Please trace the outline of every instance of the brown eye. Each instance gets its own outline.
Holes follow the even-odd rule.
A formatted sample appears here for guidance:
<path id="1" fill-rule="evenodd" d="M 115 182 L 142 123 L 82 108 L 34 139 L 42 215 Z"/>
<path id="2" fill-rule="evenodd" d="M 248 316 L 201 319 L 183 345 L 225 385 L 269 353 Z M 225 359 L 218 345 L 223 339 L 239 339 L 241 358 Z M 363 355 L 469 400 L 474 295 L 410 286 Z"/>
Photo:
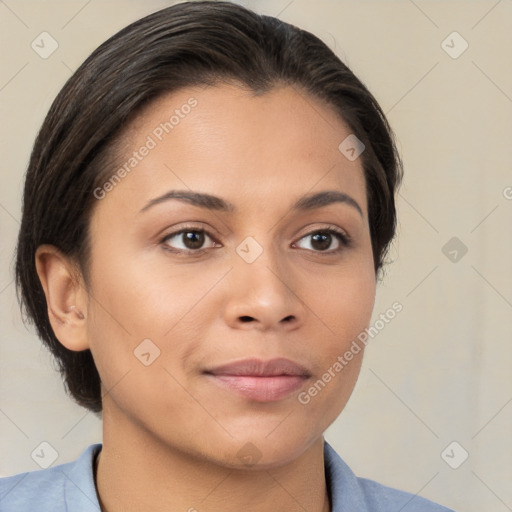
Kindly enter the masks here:
<path id="1" fill-rule="evenodd" d="M 309 247 L 300 247 L 317 252 L 326 252 L 333 253 L 338 251 L 349 245 L 348 237 L 341 233 L 332 229 L 328 229 L 324 230 L 319 230 L 312 232 L 301 238 L 301 241 L 310 239 Z M 333 243 L 335 247 L 332 247 Z"/>
<path id="2" fill-rule="evenodd" d="M 333 238 L 331 234 L 327 233 L 320 232 L 312 235 L 311 242 L 312 247 L 316 250 L 320 250 L 321 251 L 329 249 L 332 242 L 332 238 Z"/>
<path id="3" fill-rule="evenodd" d="M 216 244 L 213 240 L 204 230 L 196 229 L 182 229 L 180 231 L 167 235 L 162 241 L 166 248 L 172 251 L 180 252 L 181 251 L 187 252 L 188 251 L 203 251 L 205 242 L 209 239 L 211 240 L 210 246 L 214 246 Z"/>
<path id="4" fill-rule="evenodd" d="M 190 231 L 181 233 L 184 244 L 188 249 L 199 249 L 203 245 L 205 238 L 204 233 L 196 231 Z"/>

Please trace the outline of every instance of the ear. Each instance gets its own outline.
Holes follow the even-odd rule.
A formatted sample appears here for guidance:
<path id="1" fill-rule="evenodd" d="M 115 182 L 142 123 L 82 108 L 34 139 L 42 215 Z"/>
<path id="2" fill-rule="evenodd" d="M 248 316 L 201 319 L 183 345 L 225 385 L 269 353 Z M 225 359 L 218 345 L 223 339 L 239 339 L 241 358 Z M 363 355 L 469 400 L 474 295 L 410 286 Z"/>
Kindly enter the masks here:
<path id="1" fill-rule="evenodd" d="M 67 348 L 74 351 L 80 351 L 90 348 L 87 333 L 87 294 L 80 274 L 77 270 L 75 264 L 70 259 L 54 246 L 45 244 L 37 248 L 35 257 L 36 269 L 44 291 L 46 298 L 50 323 L 57 339 Z"/>

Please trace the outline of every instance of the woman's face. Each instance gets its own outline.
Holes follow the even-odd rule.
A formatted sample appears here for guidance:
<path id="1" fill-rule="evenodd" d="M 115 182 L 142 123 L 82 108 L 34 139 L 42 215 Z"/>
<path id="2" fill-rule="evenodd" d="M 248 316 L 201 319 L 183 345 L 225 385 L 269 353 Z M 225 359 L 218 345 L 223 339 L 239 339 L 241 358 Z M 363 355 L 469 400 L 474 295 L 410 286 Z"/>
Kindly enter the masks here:
<path id="1" fill-rule="evenodd" d="M 360 158 L 347 159 L 338 147 L 351 132 L 330 108 L 292 87 L 281 87 L 259 96 L 235 86 L 221 85 L 213 87 L 188 88 L 161 98 L 135 120 L 123 144 L 116 176 L 94 193 L 98 198 L 91 220 L 91 259 L 87 324 L 89 344 L 103 382 L 105 420 L 114 430 L 139 432 L 166 447 L 228 466 L 244 465 L 247 454 L 262 466 L 280 465 L 299 456 L 318 439 L 346 405 L 360 370 L 362 350 L 339 372 L 331 369 L 370 321 L 376 291 L 364 177 Z M 306 200 L 319 193 L 328 193 L 314 201 Z"/>

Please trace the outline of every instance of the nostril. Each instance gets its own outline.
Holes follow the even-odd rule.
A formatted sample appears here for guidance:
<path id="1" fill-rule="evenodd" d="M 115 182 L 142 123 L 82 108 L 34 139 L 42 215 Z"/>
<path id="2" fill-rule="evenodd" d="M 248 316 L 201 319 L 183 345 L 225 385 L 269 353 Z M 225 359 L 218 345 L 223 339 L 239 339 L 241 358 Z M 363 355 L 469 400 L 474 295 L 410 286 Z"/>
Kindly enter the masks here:
<path id="1" fill-rule="evenodd" d="M 243 316 L 239 318 L 244 322 L 249 322 L 253 320 L 253 318 L 249 316 Z"/>

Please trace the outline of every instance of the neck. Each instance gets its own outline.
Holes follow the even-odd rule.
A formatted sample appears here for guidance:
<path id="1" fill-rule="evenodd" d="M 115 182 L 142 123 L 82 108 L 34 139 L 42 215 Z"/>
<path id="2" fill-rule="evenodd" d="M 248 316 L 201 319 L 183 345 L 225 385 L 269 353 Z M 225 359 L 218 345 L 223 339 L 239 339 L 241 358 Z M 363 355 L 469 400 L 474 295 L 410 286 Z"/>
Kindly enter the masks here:
<path id="1" fill-rule="evenodd" d="M 323 450 L 323 438 L 319 438 L 298 458 L 281 466 L 267 469 L 230 468 L 186 453 L 158 442 L 147 433 L 125 423 L 122 429 L 113 429 L 108 417 L 104 415 L 103 449 L 97 459 L 96 485 L 102 512 L 133 512 L 143 510 L 151 510 L 155 512 L 196 512 L 201 511 L 216 512 L 239 509 L 248 512 L 268 512 L 278 510 L 290 512 L 330 512 L 330 506 L 325 476 Z"/>

